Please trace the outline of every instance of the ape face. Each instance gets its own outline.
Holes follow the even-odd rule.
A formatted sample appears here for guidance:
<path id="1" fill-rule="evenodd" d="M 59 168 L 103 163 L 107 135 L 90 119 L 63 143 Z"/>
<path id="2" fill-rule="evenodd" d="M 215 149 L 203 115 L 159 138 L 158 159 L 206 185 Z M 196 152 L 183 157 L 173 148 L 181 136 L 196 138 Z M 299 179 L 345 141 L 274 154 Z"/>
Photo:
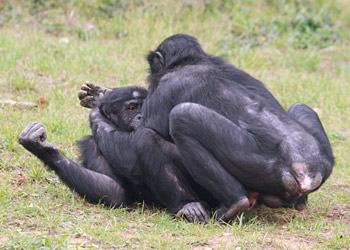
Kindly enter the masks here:
<path id="1" fill-rule="evenodd" d="M 136 87 L 128 88 L 122 88 L 114 89 L 103 97 L 100 102 L 99 107 L 100 112 L 122 131 L 130 132 L 136 129 L 139 125 L 141 121 L 141 110 L 143 102 L 147 95 L 147 91 L 141 88 Z"/>

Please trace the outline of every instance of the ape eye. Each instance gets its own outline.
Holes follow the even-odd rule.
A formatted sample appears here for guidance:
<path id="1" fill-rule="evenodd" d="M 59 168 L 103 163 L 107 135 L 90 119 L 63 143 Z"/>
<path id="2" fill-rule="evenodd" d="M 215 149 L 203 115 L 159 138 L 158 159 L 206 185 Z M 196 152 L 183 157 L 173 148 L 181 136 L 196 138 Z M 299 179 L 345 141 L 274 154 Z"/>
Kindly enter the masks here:
<path id="1" fill-rule="evenodd" d="M 137 109 L 137 105 L 133 104 L 130 104 L 128 108 L 129 110 L 133 110 Z"/>

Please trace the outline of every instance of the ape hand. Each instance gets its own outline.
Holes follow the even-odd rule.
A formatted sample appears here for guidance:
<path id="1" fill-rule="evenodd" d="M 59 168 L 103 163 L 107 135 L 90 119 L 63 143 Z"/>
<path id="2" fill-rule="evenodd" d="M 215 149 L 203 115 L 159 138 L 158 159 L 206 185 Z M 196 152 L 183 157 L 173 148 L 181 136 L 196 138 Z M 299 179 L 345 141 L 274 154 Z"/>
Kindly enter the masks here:
<path id="1" fill-rule="evenodd" d="M 98 132 L 102 130 L 107 131 L 112 131 L 116 129 L 116 128 L 111 121 L 106 118 L 106 117 L 102 115 L 98 108 L 96 108 L 92 110 L 90 114 L 90 126 L 95 139 L 98 140 L 104 138 L 100 138 L 100 133 Z"/>
<path id="2" fill-rule="evenodd" d="M 27 125 L 23 130 L 18 137 L 19 143 L 24 146 L 27 150 L 32 151 L 35 147 L 36 149 L 41 148 L 48 148 L 46 147 L 54 148 L 54 147 L 51 143 L 47 142 L 47 135 L 44 127 L 41 123 L 35 122 L 31 122 L 27 124 Z"/>
<path id="3" fill-rule="evenodd" d="M 209 221 L 209 208 L 207 204 L 203 202 L 193 202 L 185 204 L 177 213 L 176 216 L 180 217 L 184 216 L 189 222 L 198 222 L 205 223 Z"/>
<path id="4" fill-rule="evenodd" d="M 81 87 L 80 91 L 78 92 L 78 96 L 80 100 L 80 104 L 82 107 L 89 108 L 93 108 L 97 106 L 99 101 L 107 92 L 111 91 L 111 89 L 97 85 L 88 81 L 86 81 Z"/>

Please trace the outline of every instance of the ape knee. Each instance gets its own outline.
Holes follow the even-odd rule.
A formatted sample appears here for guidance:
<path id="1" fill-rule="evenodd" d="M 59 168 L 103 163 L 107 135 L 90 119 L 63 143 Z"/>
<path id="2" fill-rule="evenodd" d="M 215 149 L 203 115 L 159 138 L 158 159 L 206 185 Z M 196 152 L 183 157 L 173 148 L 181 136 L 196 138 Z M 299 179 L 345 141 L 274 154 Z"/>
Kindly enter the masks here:
<path id="1" fill-rule="evenodd" d="M 196 116 L 198 112 L 196 112 L 201 106 L 197 104 L 193 103 L 182 103 L 177 105 L 171 110 L 169 118 L 170 126 L 170 132 L 171 134 L 177 131 L 189 128 L 190 124 L 193 124 L 193 120 L 196 120 Z"/>
<path id="2" fill-rule="evenodd" d="M 195 108 L 198 104 L 192 103 L 182 103 L 177 105 L 171 110 L 170 115 L 170 120 L 174 120 L 181 118 L 179 119 L 186 117 L 190 112 L 190 110 Z"/>
<path id="3" fill-rule="evenodd" d="M 291 105 L 287 112 L 290 114 L 304 114 L 313 115 L 317 116 L 317 113 L 311 108 L 310 107 L 303 103 L 295 103 Z"/>

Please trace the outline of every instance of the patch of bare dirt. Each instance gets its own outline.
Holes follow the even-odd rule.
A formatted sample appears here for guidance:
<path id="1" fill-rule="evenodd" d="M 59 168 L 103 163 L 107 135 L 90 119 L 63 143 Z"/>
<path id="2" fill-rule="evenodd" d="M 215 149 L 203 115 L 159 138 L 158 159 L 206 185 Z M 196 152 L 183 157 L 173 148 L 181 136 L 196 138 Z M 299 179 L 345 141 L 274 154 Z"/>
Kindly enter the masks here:
<path id="1" fill-rule="evenodd" d="M 92 244 L 92 237 L 84 233 L 84 234 L 81 235 L 76 237 L 71 238 L 71 243 L 76 244 Z"/>
<path id="2" fill-rule="evenodd" d="M 24 171 L 24 167 L 19 165 L 8 165 L 10 166 L 5 165 L 4 168 L 6 171 L 10 172 L 19 171 L 17 172 L 22 172 Z"/>
<path id="3" fill-rule="evenodd" d="M 289 224 L 291 220 L 295 218 L 297 216 L 300 218 L 305 218 L 310 216 L 310 212 L 308 210 L 304 210 L 300 211 L 292 209 L 267 209 L 263 207 L 259 207 L 255 209 L 254 214 L 255 212 L 257 216 L 258 215 L 256 220 L 264 224 L 269 223 L 267 224 L 274 223 L 280 225 L 282 225 Z"/>
<path id="4" fill-rule="evenodd" d="M 335 190 L 350 190 L 350 185 L 344 184 L 335 184 L 337 185 L 333 185 L 329 187 L 330 189 Z"/>
<path id="5" fill-rule="evenodd" d="M 210 249 L 225 248 L 229 249 L 237 245 L 240 239 L 240 235 L 238 235 L 231 233 L 225 233 L 221 235 L 216 235 L 212 236 L 210 240 L 206 243 L 199 244 L 193 248 L 197 250 L 201 249 L 205 249 L 209 250 Z"/>
<path id="6" fill-rule="evenodd" d="M 265 237 L 258 241 L 260 246 L 264 249 L 286 249 L 290 250 L 297 249 L 315 249 L 313 244 L 317 243 L 322 244 L 324 240 L 336 237 L 344 238 L 350 235 L 350 227 L 341 232 L 336 232 L 335 228 L 331 226 L 331 222 L 333 223 L 338 220 L 350 226 L 350 203 L 338 204 L 327 212 L 324 216 L 325 219 L 330 222 L 330 226 L 322 232 L 319 232 L 315 235 L 311 233 L 307 235 L 294 232 L 284 231 L 291 220 L 297 216 L 306 220 L 311 219 L 314 213 L 310 210 L 298 211 L 292 209 L 280 210 L 267 210 L 263 208 L 256 208 L 258 215 L 257 220 L 263 223 L 274 223 L 282 226 L 278 229 L 268 232 Z M 225 233 L 221 235 L 212 236 L 210 240 L 206 243 L 202 243 L 193 249 L 210 249 L 225 248 L 229 249 L 234 247 L 239 248 L 240 236 L 232 233 Z M 337 185 L 337 188 L 348 189 L 348 185 Z M 249 249 L 254 249 L 254 245 L 251 246 L 245 245 L 241 248 L 247 247 Z"/>
<path id="7" fill-rule="evenodd" d="M 10 238 L 8 237 L 0 236 L 0 244 L 6 243 L 9 239 L 10 241 Z"/>
<path id="8" fill-rule="evenodd" d="M 341 220 L 345 222 L 346 224 L 350 225 L 350 202 L 342 204 L 338 204 L 329 211 L 328 212 L 325 216 L 328 219 L 332 221 L 337 220 Z M 350 227 L 348 231 L 350 232 Z"/>
<path id="9" fill-rule="evenodd" d="M 275 242 L 279 244 L 285 248 L 289 250 L 306 249 L 316 249 L 312 247 L 314 241 L 305 236 L 301 236 L 295 233 L 291 232 L 284 232 L 281 234 L 277 234 L 274 239 Z"/>
<path id="10" fill-rule="evenodd" d="M 271 232 L 271 234 L 266 234 L 265 237 L 258 241 L 259 246 L 263 249 L 286 249 L 291 250 L 304 248 L 307 249 L 313 249 L 312 246 L 313 240 L 305 236 L 301 236 L 295 233 L 291 232 Z M 225 233 L 221 235 L 211 236 L 211 239 L 206 243 L 199 244 L 192 249 L 201 249 L 212 250 L 220 248 L 221 249 L 242 249 L 246 248 L 249 249 L 253 249 L 257 246 L 246 242 L 240 247 L 240 235 L 232 233 Z"/>
<path id="11" fill-rule="evenodd" d="M 19 172 L 15 177 L 10 180 L 10 182 L 13 186 L 17 186 L 18 187 L 26 183 L 27 183 L 27 177 L 21 172 Z"/>

